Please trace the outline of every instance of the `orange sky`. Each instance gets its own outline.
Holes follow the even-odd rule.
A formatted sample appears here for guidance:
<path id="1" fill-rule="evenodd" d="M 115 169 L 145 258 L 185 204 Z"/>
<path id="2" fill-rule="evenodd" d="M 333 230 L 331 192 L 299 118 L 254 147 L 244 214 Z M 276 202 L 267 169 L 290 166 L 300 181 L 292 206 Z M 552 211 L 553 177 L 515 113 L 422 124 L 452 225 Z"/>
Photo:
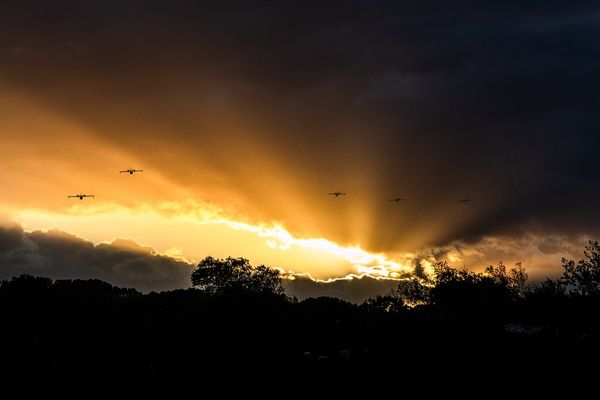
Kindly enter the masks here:
<path id="1" fill-rule="evenodd" d="M 410 270 L 410 255 L 402 255 L 400 263 L 376 254 L 361 250 L 358 242 L 337 244 L 326 239 L 326 232 L 319 232 L 315 211 L 274 161 L 245 145 L 244 149 L 252 154 L 250 167 L 232 165 L 234 172 L 211 160 L 193 159 L 172 156 L 183 144 L 165 141 L 156 147 L 153 152 L 132 148 L 136 143 L 124 134 L 123 142 L 106 140 L 94 128 L 68 118 L 19 93 L 5 89 L 0 97 L 0 113 L 4 142 L 0 152 L 3 162 L 0 179 L 5 194 L 2 199 L 2 208 L 14 220 L 29 230 L 58 228 L 96 242 L 109 242 L 117 238 L 129 238 L 167 254 L 194 262 L 209 254 L 218 257 L 243 256 L 257 263 L 263 263 L 325 279 L 353 274 L 370 273 L 374 276 L 394 276 Z M 304 221 L 302 228 L 309 236 L 293 236 L 286 229 L 286 220 L 269 218 L 271 206 L 274 210 L 273 215 L 291 214 L 293 222 Z M 334 202 L 348 202 L 344 199 L 329 198 L 326 191 L 314 189 L 309 198 L 320 197 L 330 211 L 338 207 Z M 133 176 L 119 174 L 118 170 L 130 167 L 143 168 L 144 172 Z M 93 193 L 96 198 L 87 200 L 67 199 L 67 194 Z M 365 226 L 355 205 L 356 216 L 350 219 L 351 224 Z M 239 174 L 246 177 L 245 186 L 231 186 L 240 179 Z M 249 198 L 258 193 L 259 204 L 254 204 Z M 177 178 L 180 170 L 188 184 Z M 136 135 L 144 145 L 143 136 Z M 384 269 L 370 269 L 379 266 Z"/>
<path id="2" fill-rule="evenodd" d="M 377 277 L 399 277 L 436 252 L 427 246 L 441 230 L 472 217 L 464 207 L 456 207 L 456 213 L 441 215 L 438 209 L 427 210 L 418 225 L 402 226 L 403 213 L 414 213 L 414 205 L 409 202 L 398 204 L 381 199 L 377 207 L 386 209 L 395 227 L 382 229 L 388 236 L 382 235 L 374 217 L 373 199 L 369 197 L 369 170 L 351 167 L 327 186 L 317 174 L 312 180 L 304 175 L 315 170 L 293 171 L 268 148 L 254 141 L 245 141 L 243 134 L 229 147 L 216 147 L 197 138 L 188 143 L 169 139 L 169 133 L 160 131 L 161 127 L 142 126 L 137 129 L 149 129 L 153 133 L 131 132 L 124 121 L 112 121 L 113 134 L 109 135 L 89 123 L 85 123 L 4 84 L 0 97 L 0 114 L 2 134 L 0 184 L 3 188 L 2 210 L 28 230 L 59 228 L 97 243 L 121 238 L 132 239 L 161 253 L 195 262 L 207 255 L 219 257 L 242 256 L 250 260 L 323 279 L 365 274 Z M 459 265 L 476 253 L 450 251 L 450 260 Z M 67 194 L 92 193 L 96 198 L 83 201 L 67 198 Z M 118 171 L 129 167 L 144 168 L 144 174 L 120 175 Z M 327 196 L 328 191 L 341 189 L 350 192 L 344 199 Z M 486 255 L 476 254 L 478 262 L 489 261 Z M 528 252 L 546 263 L 550 259 Z M 116 132 L 118 125 L 124 126 L 120 134 Z M 511 261 L 520 261 L 517 254 Z"/>

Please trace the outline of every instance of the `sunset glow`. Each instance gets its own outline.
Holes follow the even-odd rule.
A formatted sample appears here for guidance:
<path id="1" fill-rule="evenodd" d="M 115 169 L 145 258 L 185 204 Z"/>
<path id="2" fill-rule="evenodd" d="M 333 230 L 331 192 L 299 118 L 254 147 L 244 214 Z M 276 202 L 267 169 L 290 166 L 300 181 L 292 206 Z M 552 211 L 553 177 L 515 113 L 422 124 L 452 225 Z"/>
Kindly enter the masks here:
<path id="1" fill-rule="evenodd" d="M 50 213 L 32 210 L 23 210 L 16 213 L 14 219 L 29 230 L 46 230 L 59 228 L 96 242 L 111 242 L 118 238 L 135 237 L 140 244 L 151 247 L 160 253 L 193 263 L 208 255 L 223 257 L 232 255 L 229 241 L 235 240 L 239 253 L 254 262 L 279 267 L 287 274 L 304 273 L 313 278 L 321 280 L 361 276 L 368 276 L 376 278 L 397 278 L 412 271 L 412 259 L 409 253 L 400 261 L 390 260 L 383 254 L 371 254 L 357 246 L 341 246 L 323 238 L 296 238 L 281 225 L 257 225 L 229 220 L 219 216 L 218 211 L 187 202 L 186 206 L 179 207 L 172 203 L 159 204 L 155 209 L 148 205 L 132 210 L 113 205 L 83 207 L 78 204 L 70 207 L 65 214 Z M 114 237 L 115 227 L 119 229 L 121 236 Z"/>

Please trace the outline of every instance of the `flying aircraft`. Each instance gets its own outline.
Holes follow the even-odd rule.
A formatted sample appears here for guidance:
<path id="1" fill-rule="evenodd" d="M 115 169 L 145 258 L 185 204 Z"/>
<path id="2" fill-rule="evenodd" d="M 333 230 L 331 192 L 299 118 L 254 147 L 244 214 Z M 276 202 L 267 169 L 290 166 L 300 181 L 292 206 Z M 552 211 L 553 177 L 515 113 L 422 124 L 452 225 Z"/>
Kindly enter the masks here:
<path id="1" fill-rule="evenodd" d="M 459 203 L 463 203 L 461 204 L 465 205 L 474 200 L 475 200 L 474 198 L 464 197 L 456 201 Z"/>
<path id="2" fill-rule="evenodd" d="M 336 197 L 343 196 L 344 196 L 347 194 L 343 192 L 329 192 L 328 195 L 332 195 Z"/>
<path id="3" fill-rule="evenodd" d="M 141 169 L 133 169 L 132 168 L 125 170 L 121 170 L 120 173 L 128 173 L 132 175 L 133 174 L 137 172 L 143 172 L 143 170 Z"/>
<path id="4" fill-rule="evenodd" d="M 397 203 L 401 201 L 405 201 L 408 199 L 404 198 L 393 198 L 388 200 L 391 202 L 395 202 Z"/>
<path id="5" fill-rule="evenodd" d="M 68 195 L 68 198 L 80 198 L 78 199 L 82 200 L 87 197 L 95 198 L 94 197 L 94 195 L 84 194 L 78 194 L 76 195 Z"/>

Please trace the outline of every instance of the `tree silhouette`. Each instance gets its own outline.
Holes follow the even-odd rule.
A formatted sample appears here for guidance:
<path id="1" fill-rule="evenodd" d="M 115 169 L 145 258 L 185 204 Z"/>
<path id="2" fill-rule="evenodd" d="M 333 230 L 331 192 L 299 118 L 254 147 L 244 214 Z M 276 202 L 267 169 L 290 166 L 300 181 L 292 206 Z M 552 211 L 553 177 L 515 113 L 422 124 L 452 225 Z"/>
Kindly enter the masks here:
<path id="1" fill-rule="evenodd" d="M 6 281 L 2 282 L 2 288 L 4 291 L 18 293 L 21 295 L 36 295 L 48 291 L 52 287 L 53 283 L 52 279 L 44 277 L 36 277 L 26 274 L 24 274 L 17 277 L 13 277 L 10 281 Z"/>
<path id="2" fill-rule="evenodd" d="M 576 264 L 574 260 L 569 260 L 562 258 L 562 262 L 564 270 L 562 279 L 571 293 L 578 294 L 584 296 L 600 294 L 600 245 L 598 241 L 589 241 L 589 244 L 585 247 L 584 254 L 585 259 L 579 260 Z"/>
<path id="3" fill-rule="evenodd" d="M 445 262 L 440 262 L 433 265 L 434 275 L 430 292 L 430 303 L 438 307 L 442 307 L 460 311 L 478 309 L 483 312 L 496 312 L 507 306 L 515 297 L 515 293 L 512 287 L 527 277 L 524 271 L 514 273 L 518 278 L 513 278 L 511 274 L 507 273 L 503 263 L 496 267 L 489 266 L 484 273 L 477 273 L 466 269 L 458 270 L 450 266 Z"/>
<path id="4" fill-rule="evenodd" d="M 418 278 L 412 278 L 400 282 L 397 288 L 391 291 L 390 295 L 394 298 L 401 299 L 402 304 L 409 307 L 413 307 L 429 303 L 431 294 L 431 288 L 424 279 Z"/>
<path id="5" fill-rule="evenodd" d="M 379 311 L 389 313 L 398 313 L 404 310 L 405 306 L 404 300 L 396 294 L 396 293 L 393 289 L 389 294 L 376 296 L 375 298 L 369 298 L 363 302 L 362 307 L 369 312 L 374 312 Z"/>
<path id="6" fill-rule="evenodd" d="M 247 259 L 229 257 L 226 259 L 219 259 L 208 256 L 201 261 L 191 275 L 192 285 L 204 291 L 209 294 L 216 294 L 234 290 L 240 290 L 258 293 L 268 293 L 283 296 L 285 292 L 279 270 L 271 268 L 261 265 L 257 267 L 253 267 Z"/>
<path id="7" fill-rule="evenodd" d="M 433 365 L 442 367 L 426 377 L 454 383 L 460 380 L 463 372 L 453 369 L 457 360 L 477 367 L 472 381 L 482 383 L 485 394 L 492 398 L 514 397 L 514 393 L 540 394 L 540 388 L 553 394 L 557 382 L 564 382 L 570 393 L 584 393 L 590 388 L 579 377 L 589 360 L 600 358 L 600 318 L 597 312 L 600 302 L 600 284 L 600 245 L 592 241 L 585 251 L 585 259 L 577 263 L 565 261 L 565 277 L 526 285 L 527 275 L 521 264 L 511 269 L 500 263 L 478 272 L 454 268 L 444 262 L 433 264 L 433 274 L 418 274 L 413 278 L 398 282 L 398 287 L 385 295 L 369 299 L 359 305 L 336 298 L 323 297 L 292 301 L 285 295 L 279 271 L 265 266 L 254 267 L 244 258 L 205 258 L 192 273 L 193 288 L 143 294 L 133 289 L 119 288 L 98 280 L 54 280 L 26 275 L 0 282 L 1 343 L 7 343 L 0 359 L 0 373 L 35 374 L 61 374 L 67 376 L 98 376 L 106 371 L 122 376 L 134 374 L 158 376 L 203 372 L 204 368 L 249 364 L 265 361 L 278 368 L 307 363 L 318 368 L 353 368 L 396 363 L 392 373 L 419 379 L 423 371 Z M 506 380 L 497 378 L 506 365 L 515 365 L 515 360 L 528 360 L 518 365 L 518 376 Z M 438 389 L 446 395 L 449 386 L 443 383 Z"/>
<path id="8" fill-rule="evenodd" d="M 508 289 L 514 297 L 522 298 L 525 294 L 526 288 L 526 283 L 528 279 L 528 275 L 523 267 L 521 262 L 516 263 L 515 267 L 507 271 L 506 266 L 501 262 L 499 262 L 497 268 L 491 265 L 485 268 L 485 275 L 489 276 L 495 283 Z"/>

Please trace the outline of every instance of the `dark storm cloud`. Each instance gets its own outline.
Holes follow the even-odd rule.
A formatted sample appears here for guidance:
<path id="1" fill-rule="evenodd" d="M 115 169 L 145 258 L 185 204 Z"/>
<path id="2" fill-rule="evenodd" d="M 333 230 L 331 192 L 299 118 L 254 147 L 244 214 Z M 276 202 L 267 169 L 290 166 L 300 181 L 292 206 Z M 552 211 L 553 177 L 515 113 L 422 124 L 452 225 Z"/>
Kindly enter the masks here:
<path id="1" fill-rule="evenodd" d="M 24 274 L 49 277 L 55 279 L 100 279 L 121 287 L 132 287 L 142 291 L 158 291 L 189 287 L 192 266 L 167 257 L 156 255 L 151 249 L 126 241 L 116 241 L 111 244 L 95 244 L 59 231 L 52 231 L 45 233 L 38 231 L 27 233 L 19 225 L 0 226 L 0 278 L 5 279 Z"/>
<path id="2" fill-rule="evenodd" d="M 327 283 L 315 281 L 299 276 L 292 280 L 285 280 L 284 283 L 287 295 L 296 297 L 300 300 L 310 297 L 319 297 L 323 296 L 339 298 L 348 301 L 359 304 L 369 298 L 373 298 L 379 295 L 383 295 L 398 287 L 398 281 L 392 280 L 380 280 L 366 277 L 348 280 L 344 279 L 332 281 Z"/>
<path id="3" fill-rule="evenodd" d="M 486 235 L 552 230 L 567 233 L 598 233 L 599 167 L 597 160 L 600 95 L 600 6 L 590 1 L 469 2 L 465 1 L 198 2 L 76 1 L 56 3 L 42 2 L 0 6 L 0 79 L 27 90 L 63 112 L 105 129 L 107 139 L 130 143 L 121 132 L 136 125 L 164 127 L 171 142 L 186 143 L 178 158 L 193 160 L 207 154 L 222 171 L 231 168 L 231 183 L 257 204 L 269 204 L 268 193 L 258 187 L 253 191 L 245 176 L 238 179 L 231 160 L 244 160 L 247 150 L 233 146 L 242 138 L 208 119 L 240 120 L 248 141 L 259 144 L 294 177 L 305 194 L 308 181 L 321 193 L 338 184 L 351 193 L 369 193 L 367 212 L 370 236 L 358 238 L 321 217 L 316 223 L 325 236 L 344 241 L 358 240 L 372 250 L 414 250 L 415 246 L 443 244 L 456 240 L 477 241 Z M 294 219 L 273 205 L 269 215 L 299 230 L 306 215 Z M 398 212 L 379 202 L 395 195 L 408 196 L 412 202 Z M 458 209 L 455 200 L 466 193 L 477 198 L 475 204 Z M 188 165 L 173 173 L 174 179 L 192 179 L 194 168 Z M 157 143 L 139 139 L 135 147 L 145 152 Z"/>

